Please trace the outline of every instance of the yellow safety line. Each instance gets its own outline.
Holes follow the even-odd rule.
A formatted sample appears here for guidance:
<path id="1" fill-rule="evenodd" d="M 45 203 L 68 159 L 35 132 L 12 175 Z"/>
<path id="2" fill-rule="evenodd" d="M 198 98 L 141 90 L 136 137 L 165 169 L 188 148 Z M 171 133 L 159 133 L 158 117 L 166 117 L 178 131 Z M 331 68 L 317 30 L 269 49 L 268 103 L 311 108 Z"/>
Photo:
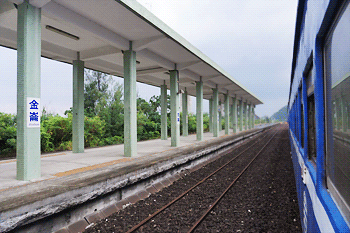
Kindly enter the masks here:
<path id="1" fill-rule="evenodd" d="M 112 165 L 124 162 L 131 161 L 134 159 L 132 158 L 122 158 L 124 159 L 115 160 L 108 162 L 94 165 L 80 168 L 67 171 L 63 172 L 60 172 L 53 175 L 53 176 L 60 177 L 66 176 L 78 173 L 87 171 Z"/>
<path id="2" fill-rule="evenodd" d="M 0 161 L 0 164 L 2 164 L 14 162 L 17 160 L 15 159 L 9 159 L 11 160 Z"/>

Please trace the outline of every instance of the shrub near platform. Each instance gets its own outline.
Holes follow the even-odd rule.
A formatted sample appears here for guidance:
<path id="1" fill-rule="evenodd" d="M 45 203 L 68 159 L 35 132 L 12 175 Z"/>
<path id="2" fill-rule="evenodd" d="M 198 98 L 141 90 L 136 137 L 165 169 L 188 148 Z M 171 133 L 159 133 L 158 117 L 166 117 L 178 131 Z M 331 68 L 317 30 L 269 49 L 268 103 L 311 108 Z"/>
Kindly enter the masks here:
<path id="1" fill-rule="evenodd" d="M 0 158 L 6 156 L 6 155 L 13 156 L 15 155 L 16 149 L 16 116 L 11 114 L 0 113 Z"/>

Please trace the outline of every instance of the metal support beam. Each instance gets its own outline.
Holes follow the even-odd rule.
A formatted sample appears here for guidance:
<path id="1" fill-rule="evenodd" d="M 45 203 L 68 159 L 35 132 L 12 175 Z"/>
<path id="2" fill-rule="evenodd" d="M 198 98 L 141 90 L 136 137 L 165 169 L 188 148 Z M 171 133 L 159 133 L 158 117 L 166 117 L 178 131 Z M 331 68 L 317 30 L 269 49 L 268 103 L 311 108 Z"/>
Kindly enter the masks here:
<path id="1" fill-rule="evenodd" d="M 80 60 L 74 60 L 73 63 L 73 109 L 72 132 L 72 149 L 73 153 L 84 153 L 84 62 Z"/>
<path id="2" fill-rule="evenodd" d="M 41 10 L 29 4 L 27 0 L 18 6 L 17 33 L 17 180 L 30 180 L 40 178 L 41 174 L 41 163 L 40 159 L 41 153 L 40 144 L 40 114 L 41 104 L 40 100 L 41 66 Z"/>
<path id="3" fill-rule="evenodd" d="M 229 133 L 229 128 L 230 124 L 229 117 L 230 112 L 229 109 L 229 98 L 228 94 L 225 94 L 225 104 L 224 102 L 225 108 L 224 106 L 225 112 L 225 134 L 228 135 Z"/>
<path id="4" fill-rule="evenodd" d="M 187 91 L 186 89 L 185 91 L 182 95 L 182 127 L 183 125 L 182 132 L 183 132 L 182 135 L 184 136 L 188 136 L 188 109 L 187 102 L 188 104 L 187 96 L 188 98 Z"/>
<path id="5" fill-rule="evenodd" d="M 179 144 L 180 134 L 180 120 L 179 103 L 178 84 L 179 78 L 178 74 L 178 70 L 171 70 L 170 73 L 170 95 L 171 115 L 171 146 L 176 148 Z"/>
<path id="6" fill-rule="evenodd" d="M 167 140 L 167 120 L 167 87 L 164 80 L 164 85 L 161 85 L 161 140 Z"/>
<path id="7" fill-rule="evenodd" d="M 199 82 L 196 82 L 196 124 L 197 122 L 196 129 L 196 134 L 198 142 L 203 140 L 203 82 L 201 77 Z"/>
<path id="8" fill-rule="evenodd" d="M 213 109 L 213 135 L 214 137 L 218 137 L 219 135 L 219 126 L 218 107 L 218 90 L 219 89 L 215 88 L 213 90 L 213 105 L 212 103 Z"/>
<path id="9" fill-rule="evenodd" d="M 130 47 L 128 51 L 124 51 L 124 157 L 132 157 L 137 155 L 137 121 L 136 100 L 137 96 L 136 91 L 136 52 L 132 50 L 132 42 L 130 42 Z"/>

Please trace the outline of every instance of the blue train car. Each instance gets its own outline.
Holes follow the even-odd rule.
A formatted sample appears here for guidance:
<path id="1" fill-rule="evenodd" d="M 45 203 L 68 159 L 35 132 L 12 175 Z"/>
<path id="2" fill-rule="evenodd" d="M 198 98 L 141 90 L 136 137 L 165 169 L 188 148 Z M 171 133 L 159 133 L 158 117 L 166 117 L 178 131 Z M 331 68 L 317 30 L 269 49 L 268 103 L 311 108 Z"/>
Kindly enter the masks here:
<path id="1" fill-rule="evenodd" d="M 290 92 L 288 107 L 288 116 L 292 154 L 299 200 L 300 215 L 303 228 L 303 232 L 350 232 L 350 97 L 350 0 L 299 0 L 294 45 Z"/>

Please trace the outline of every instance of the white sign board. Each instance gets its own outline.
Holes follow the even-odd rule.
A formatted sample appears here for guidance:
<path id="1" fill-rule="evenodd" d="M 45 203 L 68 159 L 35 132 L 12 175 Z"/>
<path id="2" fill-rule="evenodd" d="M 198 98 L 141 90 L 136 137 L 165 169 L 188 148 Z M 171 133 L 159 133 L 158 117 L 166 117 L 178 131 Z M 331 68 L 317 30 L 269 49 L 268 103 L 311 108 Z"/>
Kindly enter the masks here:
<path id="1" fill-rule="evenodd" d="M 27 127 L 30 128 L 40 128 L 40 98 L 28 97 L 27 98 Z"/>
<path id="2" fill-rule="evenodd" d="M 180 113 L 178 111 L 177 116 L 177 123 L 180 124 Z"/>

